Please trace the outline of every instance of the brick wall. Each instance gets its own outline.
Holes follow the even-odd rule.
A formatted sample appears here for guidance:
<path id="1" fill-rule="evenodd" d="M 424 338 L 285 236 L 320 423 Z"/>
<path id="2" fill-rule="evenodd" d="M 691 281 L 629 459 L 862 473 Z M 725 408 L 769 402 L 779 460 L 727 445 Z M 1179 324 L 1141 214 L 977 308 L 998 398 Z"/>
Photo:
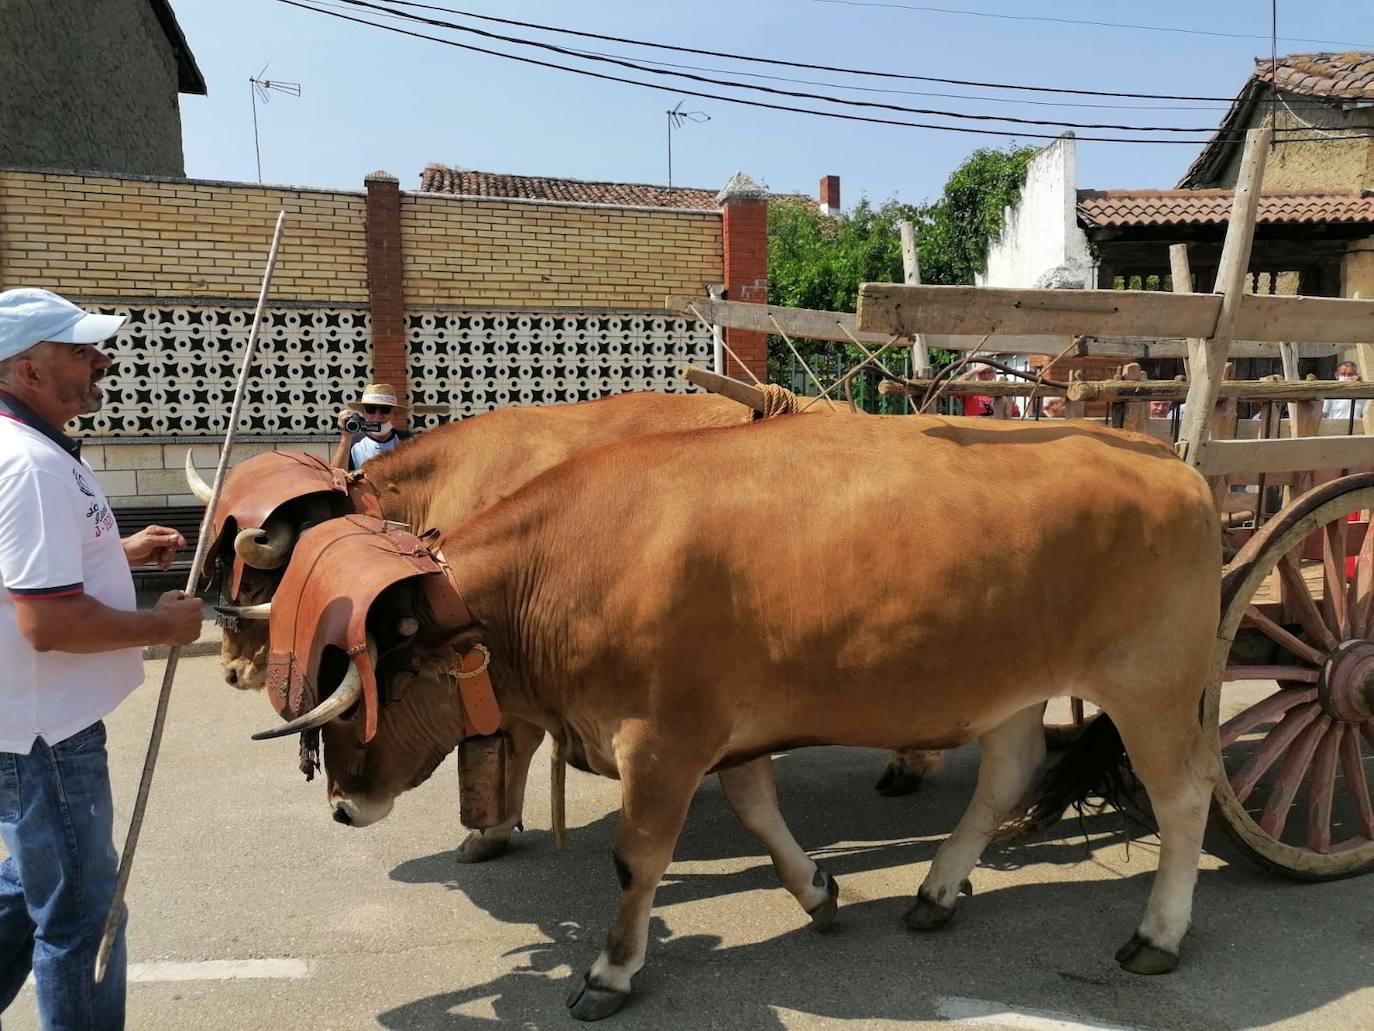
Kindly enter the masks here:
<path id="1" fill-rule="evenodd" d="M 288 211 L 288 229 L 274 277 L 273 298 L 279 301 L 329 301 L 359 305 L 367 302 L 363 194 L 182 180 L 117 178 L 59 173 L 0 171 L 0 288 L 36 284 L 73 297 L 174 297 L 256 298 L 276 216 L 281 207 Z"/>
<path id="2" fill-rule="evenodd" d="M 725 295 L 728 300 L 767 304 L 768 287 L 767 200 L 753 197 L 746 193 L 743 197 L 724 199 L 724 273 Z M 726 330 L 726 342 L 754 376 L 763 381 L 767 380 L 767 334 L 735 328 Z M 727 356 L 727 372 L 745 379 L 735 361 Z"/>
<path id="3" fill-rule="evenodd" d="M 401 223 L 405 300 L 410 305 L 585 307 L 661 310 L 666 296 L 673 293 L 705 294 L 705 284 L 722 280 L 722 221 L 719 214 L 554 204 L 538 204 L 408 193 L 401 196 Z"/>

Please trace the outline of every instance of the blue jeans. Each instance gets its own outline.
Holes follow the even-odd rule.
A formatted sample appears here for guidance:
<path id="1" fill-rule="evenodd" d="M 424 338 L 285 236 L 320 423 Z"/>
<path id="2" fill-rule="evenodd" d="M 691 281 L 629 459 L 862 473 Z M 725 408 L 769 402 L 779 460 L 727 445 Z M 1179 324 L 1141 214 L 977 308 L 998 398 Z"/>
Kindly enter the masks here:
<path id="1" fill-rule="evenodd" d="M 0 1013 L 10 1005 L 31 970 L 35 977 L 40 1015 L 45 1031 L 102 1031 L 124 1027 L 126 964 L 124 933 L 122 924 L 102 985 L 93 984 L 93 968 L 101 932 L 113 896 L 118 860 L 112 841 L 113 811 L 103 722 L 98 722 L 53 747 L 36 740 L 29 755 L 0 752 L 0 834 L 10 855 L 0 867 Z"/>

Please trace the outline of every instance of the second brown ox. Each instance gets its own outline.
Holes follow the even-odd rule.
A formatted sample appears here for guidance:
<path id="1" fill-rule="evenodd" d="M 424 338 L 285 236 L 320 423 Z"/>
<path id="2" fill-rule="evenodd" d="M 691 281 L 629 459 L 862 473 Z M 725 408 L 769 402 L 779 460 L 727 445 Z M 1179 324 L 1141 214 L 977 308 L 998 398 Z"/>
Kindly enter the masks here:
<path id="1" fill-rule="evenodd" d="M 441 617 L 415 597 L 425 577 L 400 583 L 356 619 L 378 661 L 375 694 L 348 662 L 331 666 L 337 690 L 291 729 L 322 725 L 330 805 L 337 821 L 363 827 L 387 816 L 397 795 L 424 781 L 467 732 L 453 674 L 454 655 L 489 650 L 491 678 L 502 712 L 546 729 L 576 765 L 621 780 L 623 804 L 613 852 L 622 894 L 604 948 L 569 1001 L 574 1016 L 595 1020 L 618 1009 L 644 961 L 650 908 L 700 778 L 714 769 L 742 821 L 768 845 L 785 885 L 809 913 L 824 905 L 832 883 L 796 845 L 777 811 L 767 764 L 771 752 L 804 744 L 953 747 L 976 738 L 983 752 L 975 798 L 935 858 L 906 920 L 916 930 L 947 922 L 967 876 L 989 840 L 1024 800 L 1045 754 L 1041 722 L 1046 699 L 1069 694 L 1092 701 L 1114 722 L 1153 804 L 1161 835 L 1159 871 L 1142 921 L 1117 958 L 1139 974 L 1172 970 L 1187 926 L 1215 763 L 1198 724 L 1198 702 L 1213 661 L 1219 594 L 1219 529 L 1205 482 L 1156 441 L 1084 425 L 995 423 L 935 418 L 785 419 L 736 428 L 637 438 L 581 454 L 444 535 L 444 550 L 472 618 Z M 320 642 L 284 607 L 272 613 L 273 653 L 302 655 Z M 313 583 L 305 566 L 287 572 L 325 597 L 346 599 L 349 578 Z M 965 548 L 970 525 L 997 547 Z"/>

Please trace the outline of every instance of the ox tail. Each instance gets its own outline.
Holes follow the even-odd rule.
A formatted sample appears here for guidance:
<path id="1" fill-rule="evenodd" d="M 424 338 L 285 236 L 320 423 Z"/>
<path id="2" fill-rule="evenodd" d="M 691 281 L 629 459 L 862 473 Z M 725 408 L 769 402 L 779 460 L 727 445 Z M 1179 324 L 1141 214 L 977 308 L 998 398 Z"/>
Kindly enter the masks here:
<path id="1" fill-rule="evenodd" d="M 1120 733 L 1110 718 L 1103 712 L 1087 723 L 1086 727 L 1058 761 L 1041 771 L 1021 803 L 1002 824 L 999 837 L 1008 841 L 1024 840 L 1042 832 L 1058 822 L 1068 809 L 1073 808 L 1081 819 L 1087 809 L 1098 811 L 1109 808 L 1119 811 L 1127 821 L 1152 830 L 1155 825 L 1140 784 L 1132 771 Z"/>
<path id="2" fill-rule="evenodd" d="M 552 837 L 557 847 L 562 848 L 566 843 L 567 834 L 565 797 L 566 793 L 566 763 L 560 747 L 555 741 L 551 765 L 551 775 L 550 792 Z"/>

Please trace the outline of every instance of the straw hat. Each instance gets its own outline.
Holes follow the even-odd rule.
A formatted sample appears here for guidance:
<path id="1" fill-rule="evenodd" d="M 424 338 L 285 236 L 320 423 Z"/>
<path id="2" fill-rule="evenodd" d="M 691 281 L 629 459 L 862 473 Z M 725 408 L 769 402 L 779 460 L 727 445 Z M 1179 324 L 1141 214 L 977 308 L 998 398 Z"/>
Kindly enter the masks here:
<path id="1" fill-rule="evenodd" d="M 362 414 L 365 405 L 386 405 L 402 411 L 406 407 L 399 402 L 396 390 L 392 385 L 381 383 L 370 383 L 365 386 L 361 399 L 347 402 L 345 407 Z"/>

